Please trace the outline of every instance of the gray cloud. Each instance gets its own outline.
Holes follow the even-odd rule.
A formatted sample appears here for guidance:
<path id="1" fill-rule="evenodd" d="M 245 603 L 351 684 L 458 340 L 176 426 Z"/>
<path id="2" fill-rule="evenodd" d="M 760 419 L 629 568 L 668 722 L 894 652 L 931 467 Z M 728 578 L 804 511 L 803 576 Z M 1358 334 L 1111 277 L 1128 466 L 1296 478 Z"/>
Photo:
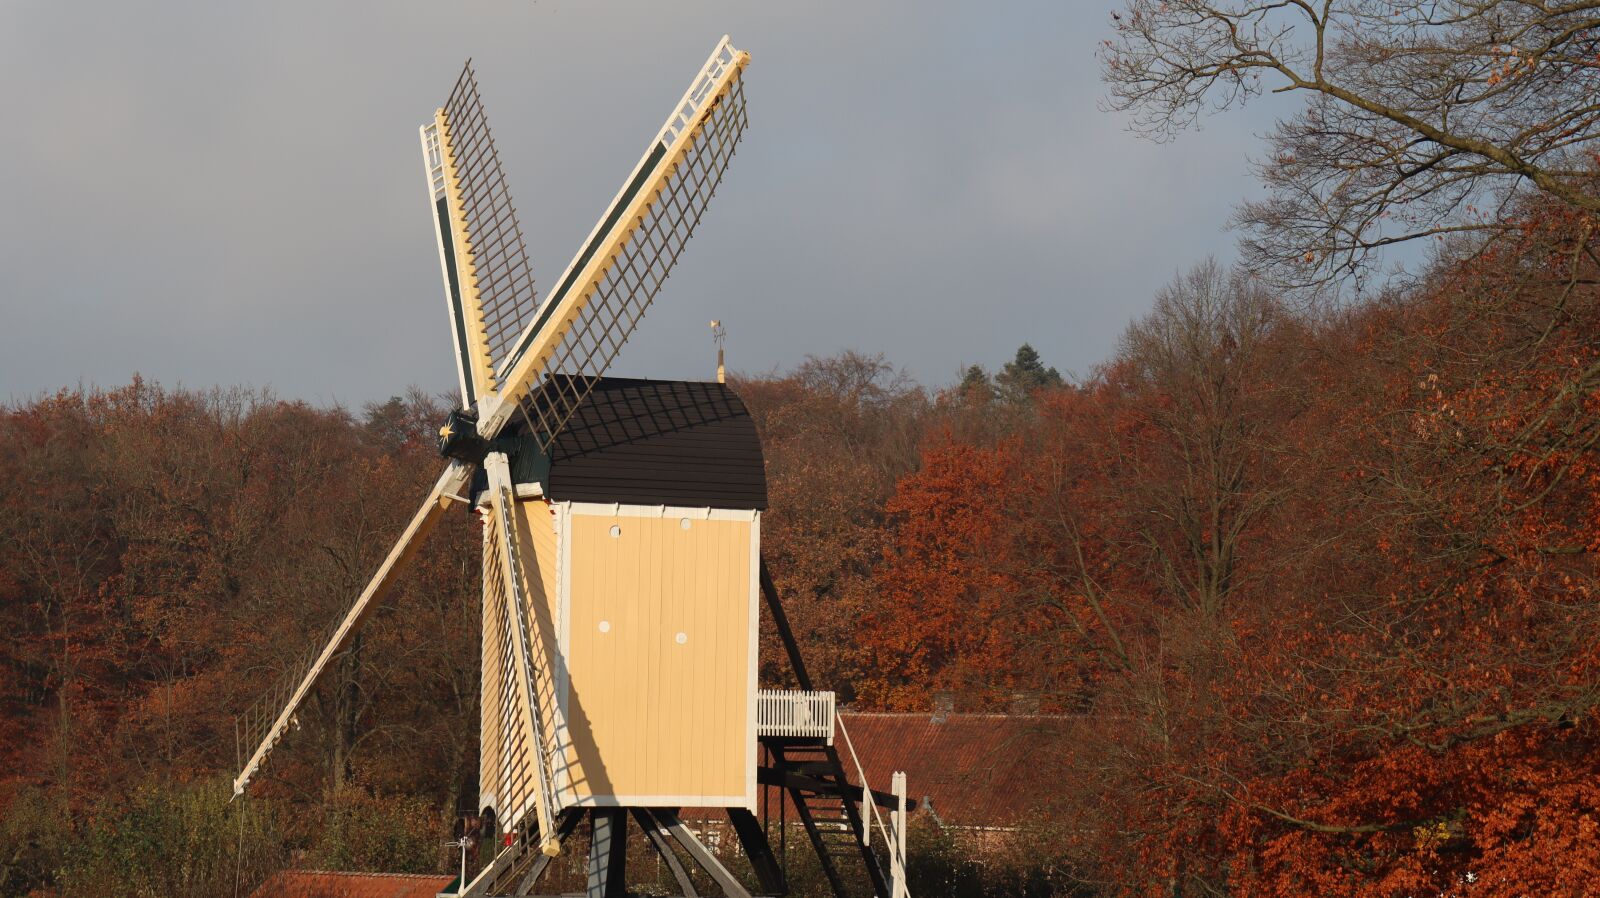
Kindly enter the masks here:
<path id="1" fill-rule="evenodd" d="M 708 377 L 713 356 L 705 321 L 725 320 L 732 367 L 757 372 L 850 347 L 882 352 L 924 381 L 947 382 L 961 363 L 1000 364 L 1026 339 L 1057 367 L 1084 371 L 1109 353 L 1119 332 L 1175 270 L 1233 246 L 1221 225 L 1232 202 L 1253 189 L 1244 159 L 1260 121 L 1233 116 L 1167 147 L 1135 139 L 1117 116 L 1100 112 L 1095 50 L 1108 10 L 1093 4 L 771 3 L 466 2 L 64 4 L 26 0 L 0 6 L 0 84 L 6 85 L 8 120 L 0 154 L 8 191 L 0 236 L 0 395 L 16 399 L 79 382 L 122 384 L 136 371 L 170 385 L 253 384 L 317 402 L 379 400 L 413 383 L 442 392 L 454 379 L 415 129 L 443 99 L 464 57 L 473 56 L 543 288 L 552 283 L 714 41 L 725 31 L 754 56 L 748 79 L 752 126 L 706 224 L 616 370 L 640 376 Z"/>

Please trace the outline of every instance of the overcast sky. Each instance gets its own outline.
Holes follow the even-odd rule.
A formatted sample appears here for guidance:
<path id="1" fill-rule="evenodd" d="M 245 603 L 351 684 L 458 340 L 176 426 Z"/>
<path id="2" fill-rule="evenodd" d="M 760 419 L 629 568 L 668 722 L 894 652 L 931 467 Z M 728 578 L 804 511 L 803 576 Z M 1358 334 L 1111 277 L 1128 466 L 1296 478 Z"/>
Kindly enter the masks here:
<path id="1" fill-rule="evenodd" d="M 607 0 L 115 3 L 0 1 L 0 81 L 6 112 L 0 155 L 6 195 L 0 222 L 0 399 L 21 400 L 62 386 L 123 384 L 136 372 L 169 386 L 268 385 L 281 396 L 354 406 L 417 386 L 443 392 L 455 382 L 417 134 L 472 56 L 544 295 L 721 34 L 750 52 L 747 136 L 694 242 L 612 373 L 656 377 L 709 378 L 714 360 L 707 319 L 725 321 L 731 368 L 757 373 L 849 348 L 879 353 L 930 385 L 951 382 L 960 364 L 1000 365 L 1025 340 L 1062 371 L 1085 372 L 1113 351 L 1119 333 L 1174 273 L 1211 255 L 1232 258 L 1234 237 L 1222 228 L 1232 203 L 1256 190 L 1246 163 L 1265 124 L 1258 113 L 1220 117 L 1169 146 L 1130 135 L 1121 116 L 1102 111 L 1095 47 L 1107 34 L 1108 3 L 756 2 L 626 3 Z"/>

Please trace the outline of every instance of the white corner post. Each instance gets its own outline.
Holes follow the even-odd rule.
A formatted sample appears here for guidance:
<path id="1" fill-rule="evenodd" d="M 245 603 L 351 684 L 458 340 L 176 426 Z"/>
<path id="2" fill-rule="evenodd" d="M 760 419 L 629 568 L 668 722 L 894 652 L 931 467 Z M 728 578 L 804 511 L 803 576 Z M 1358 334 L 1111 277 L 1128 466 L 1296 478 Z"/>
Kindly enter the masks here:
<path id="1" fill-rule="evenodd" d="M 873 796 L 865 776 L 862 775 L 862 789 L 860 810 L 861 822 L 861 838 L 863 846 L 871 846 L 871 819 L 869 815 L 872 807 Z"/>
<path id="2" fill-rule="evenodd" d="M 895 771 L 892 776 L 892 791 L 895 797 L 897 806 L 893 814 L 893 834 L 897 844 L 891 852 L 891 882 L 892 898 L 909 898 L 905 867 L 907 844 L 907 793 L 906 774 L 902 771 Z"/>

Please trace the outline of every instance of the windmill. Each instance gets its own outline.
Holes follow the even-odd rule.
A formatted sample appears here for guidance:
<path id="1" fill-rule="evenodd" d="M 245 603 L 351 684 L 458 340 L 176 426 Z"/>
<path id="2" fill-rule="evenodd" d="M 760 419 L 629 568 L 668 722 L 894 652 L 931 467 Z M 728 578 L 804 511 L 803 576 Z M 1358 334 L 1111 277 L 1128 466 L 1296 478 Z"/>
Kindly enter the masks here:
<path id="1" fill-rule="evenodd" d="M 903 821 L 906 799 L 851 784 L 834 740 L 839 732 L 861 782 L 866 778 L 827 692 L 814 691 L 760 552 L 760 517 L 767 500 L 760 445 L 747 410 L 725 384 L 608 378 L 603 375 L 672 270 L 720 182 L 747 123 L 742 75 L 750 57 L 722 38 L 547 297 L 538 299 L 523 238 L 469 61 L 446 101 L 419 130 L 462 401 L 438 431 L 446 467 L 377 570 L 308 667 L 241 743 L 252 748 L 233 784 L 242 795 L 323 675 L 375 609 L 430 529 L 454 506 L 478 514 L 483 522 L 479 809 L 499 833 L 495 857 L 454 895 L 527 894 L 585 817 L 590 820 L 589 893 L 596 896 L 624 895 L 627 826 L 635 820 L 687 895 L 697 894 L 677 852 L 701 866 L 728 896 L 751 893 L 678 818 L 681 807 L 723 808 L 763 894 L 787 893 L 786 874 L 757 815 L 759 789 L 777 790 L 780 818 L 792 806 L 836 895 L 848 893 L 843 862 L 858 855 L 874 895 L 903 896 L 904 833 L 877 809 L 898 804 L 891 821 Z M 762 600 L 789 656 L 800 691 L 760 690 L 755 679 Z M 886 877 L 871 835 L 875 824 L 892 874 Z"/>

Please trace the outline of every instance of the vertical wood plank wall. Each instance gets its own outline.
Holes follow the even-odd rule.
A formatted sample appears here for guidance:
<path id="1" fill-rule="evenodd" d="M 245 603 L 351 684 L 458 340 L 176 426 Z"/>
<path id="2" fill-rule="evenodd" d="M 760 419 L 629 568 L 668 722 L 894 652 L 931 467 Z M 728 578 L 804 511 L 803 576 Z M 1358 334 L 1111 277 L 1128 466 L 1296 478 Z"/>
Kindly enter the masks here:
<path id="1" fill-rule="evenodd" d="M 756 648 L 751 637 L 754 609 L 752 558 L 753 520 L 719 519 L 699 510 L 669 508 L 652 515 L 571 512 L 563 532 L 570 538 L 566 629 L 569 682 L 564 715 L 570 741 L 573 803 L 600 805 L 746 805 L 752 802 L 753 727 L 749 673 Z"/>
<path id="2" fill-rule="evenodd" d="M 562 647 L 534 672 L 546 738 L 554 741 L 558 803 L 564 806 L 735 806 L 753 803 L 753 686 L 755 597 L 752 544 L 758 524 L 735 513 L 713 517 L 703 509 L 663 509 L 649 515 L 574 512 L 537 499 L 519 503 L 519 549 L 525 564 L 526 616 L 545 647 Z M 507 637 L 509 594 L 493 573 L 499 570 L 498 526 L 491 519 L 485 525 L 480 803 L 492 805 L 507 828 L 531 805 L 533 781 L 527 724 L 510 671 L 513 657 Z"/>

